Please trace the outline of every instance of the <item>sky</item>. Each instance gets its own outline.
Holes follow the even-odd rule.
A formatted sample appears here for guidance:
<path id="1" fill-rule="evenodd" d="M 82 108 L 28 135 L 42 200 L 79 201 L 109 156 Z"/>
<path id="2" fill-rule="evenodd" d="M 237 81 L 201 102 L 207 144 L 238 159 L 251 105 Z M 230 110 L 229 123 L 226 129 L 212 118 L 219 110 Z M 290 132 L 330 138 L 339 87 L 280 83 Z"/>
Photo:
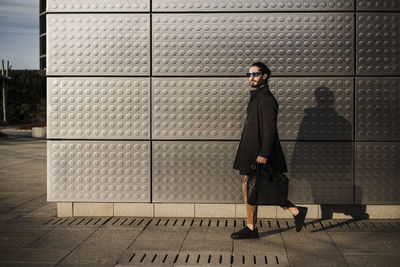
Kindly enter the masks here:
<path id="1" fill-rule="evenodd" d="M 39 69 L 39 0 L 0 0 L 0 59 L 8 60 L 13 69 Z"/>

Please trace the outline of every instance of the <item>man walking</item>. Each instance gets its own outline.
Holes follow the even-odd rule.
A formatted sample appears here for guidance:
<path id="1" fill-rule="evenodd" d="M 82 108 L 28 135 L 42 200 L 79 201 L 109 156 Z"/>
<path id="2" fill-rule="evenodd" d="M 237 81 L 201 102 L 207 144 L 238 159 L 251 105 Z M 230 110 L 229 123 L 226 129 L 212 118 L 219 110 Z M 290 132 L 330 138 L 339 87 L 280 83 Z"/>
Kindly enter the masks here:
<path id="1" fill-rule="evenodd" d="M 277 125 L 278 103 L 270 91 L 268 85 L 268 81 L 272 72 L 267 66 L 261 62 L 255 62 L 251 67 L 248 74 L 250 85 L 254 90 L 250 91 L 250 100 L 247 109 L 247 115 L 243 131 L 239 145 L 233 168 L 239 170 L 244 177 L 242 184 L 247 217 L 247 226 L 243 229 L 237 232 L 232 233 L 231 238 L 236 239 L 258 238 L 258 231 L 256 226 L 257 220 L 257 206 L 253 206 L 248 204 L 246 199 L 247 175 L 254 171 L 250 166 L 256 162 L 258 164 L 268 164 L 275 170 L 279 172 L 287 172 L 286 161 L 281 146 L 277 129 Z M 297 207 L 288 200 L 286 205 L 281 208 L 290 210 L 295 219 L 296 231 L 300 231 L 303 226 L 307 211 L 307 207 Z"/>

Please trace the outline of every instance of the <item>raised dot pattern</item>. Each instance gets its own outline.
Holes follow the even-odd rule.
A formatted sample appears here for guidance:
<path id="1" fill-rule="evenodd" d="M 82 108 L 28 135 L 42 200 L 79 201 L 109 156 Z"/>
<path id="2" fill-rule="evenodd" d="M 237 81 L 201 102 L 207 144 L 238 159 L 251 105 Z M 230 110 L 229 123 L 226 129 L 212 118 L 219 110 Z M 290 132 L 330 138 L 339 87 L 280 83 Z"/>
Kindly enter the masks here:
<path id="1" fill-rule="evenodd" d="M 279 103 L 278 124 L 279 135 L 281 139 L 298 140 L 352 140 L 353 102 L 353 78 L 271 78 L 270 83 L 270 89 Z"/>
<path id="2" fill-rule="evenodd" d="M 356 138 L 359 140 L 393 140 L 400 141 L 400 78 L 357 78 L 356 89 Z"/>
<path id="3" fill-rule="evenodd" d="M 84 0 L 86 1 L 78 0 L 47 0 L 47 12 L 65 12 L 69 11 L 80 12 L 85 12 L 89 11 L 91 12 L 120 11 L 118 12 L 125 11 L 149 11 L 150 7 L 149 0 L 111 0 L 113 1 L 105 0 Z"/>
<path id="4" fill-rule="evenodd" d="M 127 139 L 150 138 L 150 80 L 147 78 L 138 79 L 126 78 L 87 78 L 83 79 L 79 78 L 48 78 L 48 138 L 112 139 Z"/>
<path id="5" fill-rule="evenodd" d="M 149 19 L 150 15 L 138 14 L 133 15 L 129 14 L 56 14 L 57 15 L 49 14 L 47 17 L 47 66 L 47 74 L 62 75 L 129 75 L 136 74 L 149 75 L 150 43 L 149 28 L 150 24 Z"/>
<path id="6" fill-rule="evenodd" d="M 357 74 L 362 75 L 367 75 L 371 74 L 378 75 L 400 75 L 400 30 L 399 26 L 400 20 L 400 14 L 387 14 L 363 13 L 362 15 L 358 15 L 357 20 Z"/>
<path id="7" fill-rule="evenodd" d="M 356 193 L 356 199 L 359 199 L 362 204 L 391 204 L 400 202 L 399 166 L 400 158 L 400 144 L 392 142 L 371 142 L 365 143 L 359 142 L 356 146 L 356 167 L 355 182 L 356 188 L 362 188 L 362 194 L 357 195 L 357 190 Z"/>
<path id="8" fill-rule="evenodd" d="M 146 202 L 150 201 L 150 143 L 145 141 L 139 142 L 107 141 L 109 142 L 93 141 L 48 141 L 48 154 L 49 174 L 47 191 L 48 201 L 113 202 Z"/>
<path id="9" fill-rule="evenodd" d="M 322 14 L 306 14 L 302 13 L 294 15 L 273 13 L 268 15 L 260 14 L 235 14 L 201 15 L 153 14 L 153 74 L 183 75 L 220 75 L 224 74 L 235 75 L 240 75 L 244 73 L 252 62 L 259 61 L 265 62 L 270 66 L 273 73 L 283 75 L 303 74 L 312 75 L 320 75 L 325 74 L 334 75 L 353 74 L 353 14 L 326 13 Z"/>
<path id="10" fill-rule="evenodd" d="M 209 10 L 218 11 L 276 11 L 274 10 L 284 11 L 319 10 L 327 10 L 331 11 L 336 10 L 341 11 L 348 10 L 352 11 L 354 7 L 353 0 L 321 0 L 317 1 L 309 0 L 254 0 L 250 1 L 246 0 L 171 0 L 167 1 L 163 0 L 153 0 L 153 10 L 158 11 L 211 11 Z"/>
<path id="11" fill-rule="evenodd" d="M 217 79 L 201 78 L 197 79 L 185 78 L 179 80 L 172 78 L 155 78 L 153 81 L 152 93 L 153 113 L 153 138 L 161 139 L 240 139 L 246 112 L 246 107 L 248 102 L 249 96 L 248 88 L 246 80 L 242 78 L 228 79 Z"/>
<path id="12" fill-rule="evenodd" d="M 397 0 L 357 0 L 357 10 L 360 11 L 399 11 L 400 9 L 400 2 Z"/>
<path id="13" fill-rule="evenodd" d="M 237 148 L 237 142 L 186 142 L 167 142 L 155 141 L 153 144 L 153 179 L 152 183 L 153 201 L 168 202 L 225 203 L 242 203 L 242 194 L 239 186 L 242 178 L 232 167 Z"/>
<path id="14" fill-rule="evenodd" d="M 289 170 L 287 174 L 290 180 L 289 187 L 289 199 L 295 203 L 341 204 L 345 204 L 352 203 L 353 199 L 353 144 L 350 142 L 308 142 L 297 141 L 295 142 L 282 142 L 282 146 L 286 157 Z"/>

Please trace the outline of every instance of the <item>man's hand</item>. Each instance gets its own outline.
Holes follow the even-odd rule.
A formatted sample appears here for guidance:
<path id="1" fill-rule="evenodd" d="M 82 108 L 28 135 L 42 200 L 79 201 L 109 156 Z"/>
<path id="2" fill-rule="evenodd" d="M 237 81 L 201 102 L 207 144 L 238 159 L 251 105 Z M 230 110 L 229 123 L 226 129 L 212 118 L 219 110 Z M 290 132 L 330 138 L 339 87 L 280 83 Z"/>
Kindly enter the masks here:
<path id="1" fill-rule="evenodd" d="M 260 156 L 258 156 L 256 160 L 257 163 L 260 164 L 266 164 L 267 160 L 268 159 Z"/>

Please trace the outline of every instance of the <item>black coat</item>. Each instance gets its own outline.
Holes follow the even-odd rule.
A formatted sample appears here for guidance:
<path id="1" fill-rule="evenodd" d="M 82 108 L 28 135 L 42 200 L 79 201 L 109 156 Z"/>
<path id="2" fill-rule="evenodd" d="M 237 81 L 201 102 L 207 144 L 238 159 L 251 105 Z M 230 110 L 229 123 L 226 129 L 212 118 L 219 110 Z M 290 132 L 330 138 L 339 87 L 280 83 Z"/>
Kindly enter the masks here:
<path id="1" fill-rule="evenodd" d="M 233 168 L 239 170 L 242 175 L 248 174 L 252 172 L 251 163 L 255 163 L 257 156 L 265 157 L 272 168 L 280 172 L 287 172 L 287 167 L 285 158 L 281 146 L 277 129 L 277 125 L 278 103 L 270 91 L 266 84 L 250 92 L 251 96 L 247 109 L 247 115 L 243 131 L 239 145 Z"/>

